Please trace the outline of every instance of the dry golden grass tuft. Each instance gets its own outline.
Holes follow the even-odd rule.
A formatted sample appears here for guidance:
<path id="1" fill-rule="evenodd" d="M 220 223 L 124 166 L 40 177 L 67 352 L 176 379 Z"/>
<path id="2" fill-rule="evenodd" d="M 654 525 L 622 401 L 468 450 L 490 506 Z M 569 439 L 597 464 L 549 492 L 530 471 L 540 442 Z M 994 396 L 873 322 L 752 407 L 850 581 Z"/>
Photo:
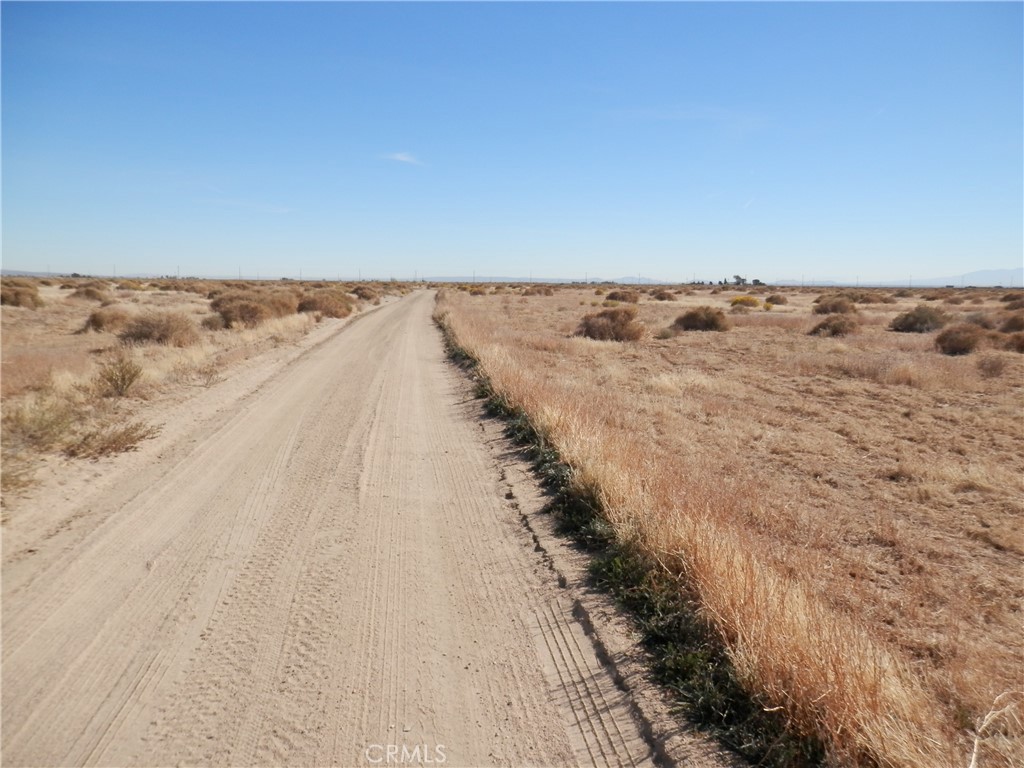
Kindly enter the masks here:
<path id="1" fill-rule="evenodd" d="M 326 288 L 308 292 L 300 300 L 297 308 L 299 312 L 313 312 L 325 317 L 336 318 L 342 318 L 347 317 L 354 311 L 355 305 L 351 298 L 341 290 Z"/>
<path id="2" fill-rule="evenodd" d="M 523 303 L 447 295 L 440 304 L 461 345 L 477 357 L 496 392 L 529 415 L 545 441 L 557 448 L 581 492 L 599 500 L 619 540 L 630 542 L 698 601 L 702 614 L 712 619 L 740 676 L 760 705 L 785 712 L 793 729 L 819 737 L 829 748 L 829 764 L 936 767 L 968 765 L 981 723 L 1006 691 L 1020 690 L 1024 644 L 1020 629 L 1024 471 L 1021 416 L 1024 399 L 1024 359 L 1005 351 L 987 351 L 984 358 L 942 355 L 931 337 L 887 332 L 890 321 L 915 307 L 913 294 L 864 305 L 860 333 L 843 339 L 807 336 L 814 292 L 789 290 L 789 305 L 735 319 L 733 333 L 648 337 L 624 349 L 564 337 L 576 323 L 569 299 L 591 294 L 564 288 L 559 299 Z M 1004 714 L 998 726 L 990 722 L 978 743 L 978 768 L 1024 764 L 1021 729 Z M 665 327 L 679 309 L 654 302 L 640 306 L 637 317 L 652 327 Z M 977 290 L 970 305 L 994 311 L 1000 294 Z M 707 301 L 706 287 L 683 299 L 694 308 Z"/>
<path id="3" fill-rule="evenodd" d="M 613 290 L 607 294 L 606 300 L 611 301 L 629 303 L 638 303 L 640 299 L 640 295 L 638 291 L 627 289 L 621 289 L 619 290 Z"/>

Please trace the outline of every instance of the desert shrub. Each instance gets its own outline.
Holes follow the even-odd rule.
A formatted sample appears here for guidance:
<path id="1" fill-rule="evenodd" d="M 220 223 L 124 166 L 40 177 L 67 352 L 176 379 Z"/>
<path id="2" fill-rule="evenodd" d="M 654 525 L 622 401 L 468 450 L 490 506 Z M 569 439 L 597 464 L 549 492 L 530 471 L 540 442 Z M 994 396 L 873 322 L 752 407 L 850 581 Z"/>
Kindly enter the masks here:
<path id="1" fill-rule="evenodd" d="M 227 326 L 225 320 L 220 314 L 207 315 L 201 322 L 201 327 L 206 330 L 215 331 L 224 330 Z"/>
<path id="2" fill-rule="evenodd" d="M 765 304 L 772 305 L 784 305 L 788 304 L 788 299 L 786 296 L 779 294 L 771 294 L 765 298 Z"/>
<path id="3" fill-rule="evenodd" d="M 1024 331 L 1024 314 L 1015 314 L 1008 317 L 998 329 L 1003 333 L 1012 333 Z"/>
<path id="4" fill-rule="evenodd" d="M 216 296 L 211 302 L 211 309 L 219 314 L 227 327 L 254 327 L 266 320 L 295 313 L 298 309 L 299 301 L 291 291 L 280 291 L 268 292 L 248 290 L 228 290 Z"/>
<path id="5" fill-rule="evenodd" d="M 80 299 L 92 301 L 105 302 L 110 300 L 109 294 L 99 288 L 92 285 L 84 285 L 74 290 L 67 298 Z"/>
<path id="6" fill-rule="evenodd" d="M 472 296 L 484 296 L 488 293 L 485 287 L 479 286 L 475 286 L 470 289 L 469 294 Z"/>
<path id="7" fill-rule="evenodd" d="M 594 290 L 594 295 L 598 296 L 602 296 L 605 295 L 606 291 L 602 288 L 598 288 Z"/>
<path id="8" fill-rule="evenodd" d="M 1007 302 L 1004 309 L 1011 310 L 1019 310 L 1024 309 L 1024 299 L 1019 298 L 1012 301 Z"/>
<path id="9" fill-rule="evenodd" d="M 984 330 L 973 324 L 965 323 L 950 327 L 942 331 L 936 338 L 935 342 L 938 349 L 946 355 L 964 355 L 974 351 L 985 335 Z"/>
<path id="10" fill-rule="evenodd" d="M 978 326 L 987 330 L 993 330 L 996 326 L 996 319 L 992 316 L 983 312 L 974 312 L 964 316 L 964 322 Z"/>
<path id="11" fill-rule="evenodd" d="M 181 312 L 148 311 L 130 320 L 118 336 L 124 343 L 145 343 L 149 342 L 177 347 L 189 346 L 199 341 L 199 334 L 192 320 Z"/>
<path id="12" fill-rule="evenodd" d="M 855 318 L 849 315 L 835 314 L 827 317 L 812 328 L 808 335 L 813 335 L 827 337 L 839 337 L 848 335 L 857 331 L 859 324 Z"/>
<path id="13" fill-rule="evenodd" d="M 908 289 L 900 289 L 893 294 L 894 297 L 899 298 L 908 298 L 913 296 L 912 290 Z"/>
<path id="14" fill-rule="evenodd" d="M 729 322 L 724 313 L 719 309 L 707 306 L 701 306 L 688 311 L 677 317 L 673 324 L 674 329 L 685 331 L 693 330 L 700 331 L 725 331 L 729 329 Z"/>
<path id="15" fill-rule="evenodd" d="M 584 316 L 575 334 L 596 340 L 626 341 L 636 341 L 642 338 L 645 329 L 642 323 L 636 321 L 637 311 L 635 307 L 630 306 L 603 310 L 595 314 L 589 314 Z"/>
<path id="16" fill-rule="evenodd" d="M 626 303 L 638 303 L 640 299 L 639 291 L 622 289 L 611 291 L 607 296 L 608 300 Z"/>
<path id="17" fill-rule="evenodd" d="M 813 314 L 847 314 L 857 312 L 854 302 L 845 296 L 837 295 L 829 295 L 827 296 L 822 296 L 815 300 L 815 305 L 813 309 Z"/>
<path id="18" fill-rule="evenodd" d="M 354 288 L 352 292 L 355 295 L 361 300 L 373 303 L 379 303 L 380 299 L 380 295 L 378 291 L 369 285 L 359 285 Z"/>
<path id="19" fill-rule="evenodd" d="M 327 288 L 307 293 L 298 304 L 298 312 L 315 312 L 325 317 L 342 318 L 349 316 L 353 310 L 353 303 L 348 295 L 339 290 Z"/>
<path id="20" fill-rule="evenodd" d="M 1011 302 L 1024 299 L 1024 293 L 1016 291 L 1014 292 L 1007 293 L 1000 297 L 999 302 Z"/>
<path id="21" fill-rule="evenodd" d="M 40 450 L 48 450 L 62 443 L 74 426 L 77 415 L 71 403 L 49 392 L 45 392 L 19 403 L 5 412 L 3 418 L 3 444 L 8 445 L 24 445 Z"/>
<path id="22" fill-rule="evenodd" d="M 1006 365 L 1006 359 L 998 354 L 989 353 L 979 358 L 976 364 L 979 372 L 983 378 L 989 379 L 1001 376 L 1005 369 Z"/>
<path id="23" fill-rule="evenodd" d="M 39 294 L 37 285 L 26 280 L 14 279 L 4 279 L 0 285 L 0 304 L 10 306 L 21 307 L 34 310 L 45 304 Z"/>
<path id="24" fill-rule="evenodd" d="M 671 291 L 665 290 L 660 290 L 653 294 L 653 299 L 660 301 L 672 301 L 675 299 L 675 295 Z"/>
<path id="25" fill-rule="evenodd" d="M 939 329 L 948 324 L 948 316 L 938 309 L 921 304 L 909 311 L 899 315 L 890 322 L 889 329 L 899 332 L 924 333 Z"/>
<path id="26" fill-rule="evenodd" d="M 141 440 L 153 437 L 160 431 L 137 420 L 123 424 L 104 427 L 87 431 L 64 448 L 64 452 L 67 456 L 77 458 L 96 458 L 101 456 L 119 453 L 135 449 Z"/>
<path id="27" fill-rule="evenodd" d="M 1007 336 L 1003 343 L 1003 348 L 1012 351 L 1020 353 L 1024 353 L 1024 332 L 1017 332 L 1006 335 Z"/>
<path id="28" fill-rule="evenodd" d="M 958 306 L 964 304 L 964 299 L 959 296 L 954 295 L 947 297 L 942 302 L 949 305 Z"/>
<path id="29" fill-rule="evenodd" d="M 738 296 L 731 300 L 730 305 L 735 308 L 739 307 L 752 308 L 756 308 L 760 306 L 760 302 L 755 296 Z"/>
<path id="30" fill-rule="evenodd" d="M 554 290 L 548 286 L 528 286 L 522 293 L 523 296 L 551 296 L 554 294 Z"/>
<path id="31" fill-rule="evenodd" d="M 95 381 L 95 389 L 102 397 L 124 397 L 142 375 L 143 369 L 129 354 L 122 353 L 103 365 L 97 373 Z"/>
<path id="32" fill-rule="evenodd" d="M 98 309 L 91 312 L 80 332 L 86 332 L 90 331 L 115 333 L 121 330 L 127 323 L 130 316 L 127 310 L 119 306 L 111 306 Z"/>

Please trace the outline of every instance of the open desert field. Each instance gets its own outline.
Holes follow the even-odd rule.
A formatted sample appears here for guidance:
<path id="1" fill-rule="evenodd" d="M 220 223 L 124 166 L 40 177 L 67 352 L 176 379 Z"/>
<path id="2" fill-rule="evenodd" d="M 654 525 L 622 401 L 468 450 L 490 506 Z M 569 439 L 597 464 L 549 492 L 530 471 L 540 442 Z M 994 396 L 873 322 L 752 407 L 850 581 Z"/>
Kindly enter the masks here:
<path id="1" fill-rule="evenodd" d="M 467 379 L 446 360 L 432 292 L 333 296 L 353 312 L 346 318 L 293 312 L 221 328 L 205 285 L 115 294 L 128 317 L 120 331 L 76 333 L 96 307 L 64 296 L 76 289 L 43 286 L 39 308 L 4 306 L 5 374 L 21 383 L 4 396 L 4 477 L 14 462 L 21 482 L 3 495 L 3 761 L 5 765 L 344 765 L 414 764 L 586 766 L 680 764 L 726 768 L 737 764 L 729 752 L 675 718 L 644 676 L 629 630 L 610 625 L 615 606 L 589 594 L 585 570 L 546 530 L 545 500 L 497 426 L 489 425 Z M 170 311 L 185 345 L 131 337 L 132 319 Z M 254 306 L 291 306 L 292 287 L 241 286 Z M 107 365 L 141 367 L 140 376 L 119 394 L 104 388 Z M 110 436 L 134 422 L 142 429 L 111 444 Z"/>
<path id="2" fill-rule="evenodd" d="M 640 291 L 593 285 L 544 288 L 465 286 L 443 292 L 438 316 L 507 409 L 525 414 L 538 434 L 570 468 L 570 483 L 580 497 L 593 500 L 618 543 L 641 555 L 649 568 L 672 577 L 717 634 L 742 685 L 763 709 L 783 712 L 790 728 L 818 739 L 834 763 L 903 766 L 1009 765 L 1024 761 L 1020 702 L 1024 685 L 1022 614 L 1024 550 L 1024 357 L 1021 353 L 1022 293 L 990 290 L 850 290 L 826 312 L 822 289 L 676 287 Z M 690 319 L 711 318 L 724 330 L 684 330 L 677 318 L 699 307 L 711 307 Z M 927 333 L 889 330 L 895 319 L 913 311 L 902 323 L 940 315 Z M 579 335 L 584 316 L 609 310 L 620 315 L 589 319 L 593 335 L 626 340 L 597 340 Z M 829 317 L 840 335 L 809 332 Z"/>

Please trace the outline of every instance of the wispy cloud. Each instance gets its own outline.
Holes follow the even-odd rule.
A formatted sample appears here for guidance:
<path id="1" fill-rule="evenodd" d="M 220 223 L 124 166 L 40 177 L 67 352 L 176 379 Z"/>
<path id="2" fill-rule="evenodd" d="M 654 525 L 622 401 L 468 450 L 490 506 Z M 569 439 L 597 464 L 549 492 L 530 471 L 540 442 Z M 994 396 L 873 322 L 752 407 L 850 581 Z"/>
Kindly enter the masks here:
<path id="1" fill-rule="evenodd" d="M 408 164 L 417 165 L 424 165 L 421 161 L 412 154 L 407 152 L 398 152 L 385 155 L 385 159 Z"/>

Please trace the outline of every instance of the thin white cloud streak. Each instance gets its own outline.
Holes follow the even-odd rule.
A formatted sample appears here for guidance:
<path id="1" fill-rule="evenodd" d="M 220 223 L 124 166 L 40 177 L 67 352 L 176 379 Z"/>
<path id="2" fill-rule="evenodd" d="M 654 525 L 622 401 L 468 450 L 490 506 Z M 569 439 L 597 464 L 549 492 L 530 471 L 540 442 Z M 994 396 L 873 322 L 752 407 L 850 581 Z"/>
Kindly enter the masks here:
<path id="1" fill-rule="evenodd" d="M 395 153 L 391 153 L 385 156 L 386 159 L 398 162 L 420 166 L 424 164 L 412 154 L 407 152 L 397 152 Z"/>

